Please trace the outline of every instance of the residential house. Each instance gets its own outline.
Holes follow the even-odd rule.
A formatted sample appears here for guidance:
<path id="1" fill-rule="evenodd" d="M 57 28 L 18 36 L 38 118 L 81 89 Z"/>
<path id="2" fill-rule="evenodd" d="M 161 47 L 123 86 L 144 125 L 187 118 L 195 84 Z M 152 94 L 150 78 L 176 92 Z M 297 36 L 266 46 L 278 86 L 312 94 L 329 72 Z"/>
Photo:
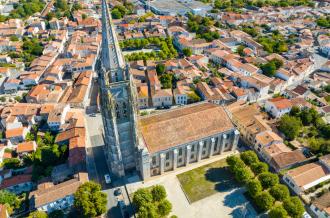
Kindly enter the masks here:
<path id="1" fill-rule="evenodd" d="M 313 200 L 310 206 L 310 208 L 316 217 L 321 218 L 329 218 L 330 216 L 330 192 L 325 192 L 324 194 L 317 198 Z"/>
<path id="2" fill-rule="evenodd" d="M 8 79 L 4 84 L 4 92 L 7 93 L 13 93 L 17 92 L 19 88 L 20 80 L 16 79 Z"/>
<path id="3" fill-rule="evenodd" d="M 180 105 L 184 105 L 188 103 L 189 95 L 189 94 L 193 92 L 189 86 L 186 86 L 178 85 L 176 89 L 173 90 L 175 104 Z"/>
<path id="4" fill-rule="evenodd" d="M 11 144 L 15 145 L 19 143 L 24 141 L 27 133 L 28 133 L 28 129 L 25 127 L 18 127 L 20 128 L 7 129 L 5 133 L 6 139 L 8 139 L 10 143 Z"/>
<path id="5" fill-rule="evenodd" d="M 172 106 L 173 102 L 173 97 L 172 90 L 170 89 L 161 89 L 159 90 L 155 90 L 151 92 L 151 95 L 153 107 L 163 107 Z"/>
<path id="6" fill-rule="evenodd" d="M 322 182 L 326 181 L 330 179 L 330 175 L 328 167 L 328 162 L 326 166 L 321 163 L 315 162 L 316 163 L 312 163 L 306 164 L 290 170 L 285 174 L 283 178 L 290 188 L 292 188 L 295 193 L 298 194 L 311 188 Z"/>
<path id="7" fill-rule="evenodd" d="M 292 104 L 289 99 L 278 97 L 280 98 L 274 98 L 267 101 L 266 100 L 265 106 L 265 110 L 269 113 L 274 117 L 276 118 L 280 117 L 285 114 L 290 112 L 293 105 Z"/>
<path id="8" fill-rule="evenodd" d="M 17 175 L 3 180 L 0 185 L 0 189 L 3 190 L 7 190 L 16 194 L 20 194 L 23 192 L 28 192 L 32 190 L 33 188 L 32 175 L 27 174 L 23 174 L 21 175 Z"/>
<path id="9" fill-rule="evenodd" d="M 138 103 L 138 105 L 139 109 L 143 109 L 148 108 L 149 104 L 149 97 L 148 88 L 147 84 L 142 84 L 137 87 Z"/>
<path id="10" fill-rule="evenodd" d="M 61 104 L 63 105 L 58 105 L 48 114 L 47 123 L 49 127 L 52 131 L 56 131 L 60 130 L 61 124 L 62 126 L 65 122 L 65 118 L 67 113 L 70 109 L 70 106 L 67 104 Z"/>
<path id="11" fill-rule="evenodd" d="M 36 209 L 40 211 L 44 211 L 50 213 L 55 210 L 64 210 L 69 208 L 73 205 L 74 201 L 74 194 L 77 190 L 79 186 L 88 181 L 88 175 L 85 173 L 79 173 L 74 176 L 74 178 L 58 184 L 54 184 L 49 182 L 43 183 L 39 185 L 36 191 L 31 192 L 29 197 L 30 199 L 30 209 Z"/>
<path id="12" fill-rule="evenodd" d="M 35 141 L 28 141 L 20 143 L 17 146 L 16 151 L 19 156 L 22 156 L 33 152 L 36 151 L 37 145 Z"/>

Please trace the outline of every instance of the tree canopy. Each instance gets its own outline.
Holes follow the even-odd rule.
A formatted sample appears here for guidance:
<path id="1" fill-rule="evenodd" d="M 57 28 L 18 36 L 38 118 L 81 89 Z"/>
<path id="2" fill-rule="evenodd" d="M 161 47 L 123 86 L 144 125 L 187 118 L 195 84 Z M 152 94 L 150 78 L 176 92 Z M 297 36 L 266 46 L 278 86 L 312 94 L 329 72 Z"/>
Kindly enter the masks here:
<path id="1" fill-rule="evenodd" d="M 98 184 L 94 182 L 85 182 L 85 183 L 81 185 L 75 193 L 74 196 L 74 205 L 75 209 L 79 212 L 81 216 L 86 217 L 95 217 L 100 215 L 106 212 L 107 196 L 104 192 L 101 192 L 101 186 Z"/>
<path id="2" fill-rule="evenodd" d="M 277 206 L 271 209 L 268 214 L 269 216 L 269 218 L 288 218 L 288 214 L 286 210 L 282 207 L 284 206 L 279 205 L 281 206 Z"/>
<path id="3" fill-rule="evenodd" d="M 243 160 L 245 164 L 250 166 L 251 165 L 256 163 L 260 161 L 259 160 L 258 157 L 254 151 L 248 150 L 249 151 L 245 151 L 240 154 L 241 159 Z"/>
<path id="4" fill-rule="evenodd" d="M 305 211 L 304 207 L 300 199 L 296 196 L 287 199 L 283 201 L 283 206 L 288 213 L 292 218 L 301 218 L 303 214 Z"/>
<path id="5" fill-rule="evenodd" d="M 290 194 L 289 190 L 286 185 L 280 184 L 278 184 L 274 186 L 270 189 L 270 194 L 277 200 L 282 201 L 288 198 L 289 196 L 290 198 Z"/>
<path id="6" fill-rule="evenodd" d="M 190 57 L 192 54 L 192 50 L 189 48 L 185 48 L 182 50 L 183 54 L 187 57 Z"/>
<path id="7" fill-rule="evenodd" d="M 258 162 L 256 163 L 255 163 L 250 166 L 252 171 L 253 171 L 255 175 L 258 175 L 265 172 L 268 172 L 269 168 L 268 164 L 267 164 L 263 162 Z"/>
<path id="8" fill-rule="evenodd" d="M 264 189 L 270 188 L 279 183 L 279 180 L 278 175 L 268 172 L 264 172 L 266 173 L 261 173 L 258 177 L 259 181 L 260 181 Z"/>
<path id="9" fill-rule="evenodd" d="M 294 138 L 298 136 L 299 132 L 301 131 L 302 125 L 301 120 L 298 118 L 286 114 L 282 116 L 279 122 L 279 124 L 278 128 L 289 140 L 293 140 Z"/>
<path id="10" fill-rule="evenodd" d="M 138 218 L 158 218 L 165 217 L 170 213 L 172 209 L 172 205 L 166 198 L 166 192 L 164 187 L 160 185 L 156 185 L 151 188 L 152 189 L 146 188 L 141 188 L 136 191 L 133 196 L 133 205 L 137 208 L 137 212 Z"/>
<path id="11" fill-rule="evenodd" d="M 258 194 L 262 192 L 262 186 L 259 180 L 255 179 L 251 180 L 247 183 L 247 188 L 249 195 L 253 198 L 257 196 Z"/>
<path id="12" fill-rule="evenodd" d="M 269 210 L 274 204 L 275 200 L 267 191 L 263 191 L 263 192 L 256 196 L 255 201 L 259 208 L 265 211 Z"/>

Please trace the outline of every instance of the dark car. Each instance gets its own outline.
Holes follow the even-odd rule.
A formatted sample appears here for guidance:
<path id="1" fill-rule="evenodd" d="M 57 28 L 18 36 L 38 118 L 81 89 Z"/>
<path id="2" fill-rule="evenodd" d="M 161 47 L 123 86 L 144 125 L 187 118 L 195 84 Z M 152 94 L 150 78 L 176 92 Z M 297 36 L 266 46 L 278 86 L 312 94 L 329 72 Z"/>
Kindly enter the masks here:
<path id="1" fill-rule="evenodd" d="M 114 195 L 117 196 L 121 195 L 122 193 L 121 189 L 119 188 L 118 188 L 114 191 Z"/>

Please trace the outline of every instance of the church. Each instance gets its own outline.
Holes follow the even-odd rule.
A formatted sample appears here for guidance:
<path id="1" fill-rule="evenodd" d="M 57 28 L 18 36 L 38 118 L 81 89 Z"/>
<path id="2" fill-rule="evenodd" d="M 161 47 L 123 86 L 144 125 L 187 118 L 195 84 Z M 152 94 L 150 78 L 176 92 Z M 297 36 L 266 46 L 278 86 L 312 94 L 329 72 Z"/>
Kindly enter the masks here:
<path id="1" fill-rule="evenodd" d="M 118 178 L 123 177 L 132 172 L 139 172 L 143 180 L 202 160 L 229 151 L 235 150 L 239 139 L 239 132 L 235 129 L 223 107 L 207 102 L 198 103 L 146 116 L 137 117 L 137 104 L 136 89 L 134 85 L 133 78 L 129 71 L 129 66 L 125 64 L 114 29 L 106 0 L 102 0 L 102 38 L 101 55 L 98 60 L 96 68 L 99 76 L 101 110 L 104 128 L 105 154 L 107 164 L 112 176 Z"/>
<path id="2" fill-rule="evenodd" d="M 188 165 L 226 152 L 235 150 L 239 139 L 239 132 L 235 128 L 223 107 L 207 102 L 190 105 L 147 116 L 143 116 L 138 119 L 139 147 L 140 173 L 143 179 L 162 174 Z"/>

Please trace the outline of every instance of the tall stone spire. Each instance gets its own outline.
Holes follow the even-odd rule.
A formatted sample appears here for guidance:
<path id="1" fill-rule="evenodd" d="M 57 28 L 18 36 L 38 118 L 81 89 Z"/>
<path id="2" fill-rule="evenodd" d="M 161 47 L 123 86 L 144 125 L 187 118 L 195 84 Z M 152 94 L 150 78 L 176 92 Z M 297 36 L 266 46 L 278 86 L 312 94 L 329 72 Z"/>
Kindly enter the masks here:
<path id="1" fill-rule="evenodd" d="M 126 171 L 134 170 L 137 168 L 136 161 L 136 151 L 137 147 L 136 132 L 136 113 L 134 105 L 136 104 L 136 100 L 132 78 L 129 74 L 129 67 L 125 64 L 116 35 L 106 0 L 102 0 L 102 38 L 101 55 L 99 58 L 98 69 L 100 87 L 101 93 L 100 97 L 101 101 L 101 109 L 104 127 L 105 151 L 109 168 L 112 174 L 117 177 L 121 177 L 124 176 Z"/>

